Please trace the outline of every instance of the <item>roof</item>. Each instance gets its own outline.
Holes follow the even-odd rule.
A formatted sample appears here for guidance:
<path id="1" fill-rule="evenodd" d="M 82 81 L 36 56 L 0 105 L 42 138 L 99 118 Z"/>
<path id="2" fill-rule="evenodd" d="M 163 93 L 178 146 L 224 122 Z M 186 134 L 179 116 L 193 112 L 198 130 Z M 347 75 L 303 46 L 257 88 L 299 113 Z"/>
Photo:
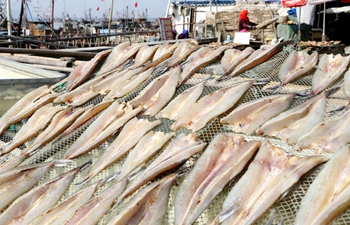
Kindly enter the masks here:
<path id="1" fill-rule="evenodd" d="M 187 5 L 204 6 L 209 6 L 211 1 L 212 6 L 213 5 L 231 5 L 236 3 L 236 0 L 214 0 L 210 1 L 200 0 L 188 0 L 190 1 L 185 0 L 183 1 L 179 1 L 174 3 L 177 5 Z"/>

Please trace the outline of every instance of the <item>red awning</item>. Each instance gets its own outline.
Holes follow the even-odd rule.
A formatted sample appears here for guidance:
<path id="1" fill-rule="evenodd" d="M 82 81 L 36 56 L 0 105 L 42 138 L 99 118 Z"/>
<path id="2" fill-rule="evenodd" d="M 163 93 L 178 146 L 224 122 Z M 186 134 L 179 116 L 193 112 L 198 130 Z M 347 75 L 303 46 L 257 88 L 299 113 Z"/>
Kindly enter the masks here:
<path id="1" fill-rule="evenodd" d="M 281 1 L 283 6 L 290 7 L 300 7 L 306 5 L 306 0 L 283 0 Z"/>

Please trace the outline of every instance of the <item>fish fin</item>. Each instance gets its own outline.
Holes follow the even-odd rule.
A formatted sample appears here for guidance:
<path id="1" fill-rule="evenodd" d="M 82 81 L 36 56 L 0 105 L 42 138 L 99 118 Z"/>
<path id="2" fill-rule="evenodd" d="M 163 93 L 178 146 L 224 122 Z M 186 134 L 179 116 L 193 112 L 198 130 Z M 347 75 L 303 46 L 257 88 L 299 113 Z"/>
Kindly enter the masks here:
<path id="1" fill-rule="evenodd" d="M 276 220 L 278 210 L 277 212 L 277 209 L 273 208 L 275 209 L 273 209 L 271 214 L 272 214 L 269 219 L 265 225 L 273 225 L 275 220 Z M 277 225 L 282 225 L 283 223 L 283 218 L 281 218 L 278 223 Z"/>
<path id="2" fill-rule="evenodd" d="M 167 70 L 168 72 L 169 67 L 167 67 L 161 71 L 160 74 L 162 74 L 166 72 Z"/>
<path id="3" fill-rule="evenodd" d="M 229 76 L 224 75 L 220 76 L 216 81 L 219 82 L 226 81 L 230 79 L 232 77 Z"/>
<path id="4" fill-rule="evenodd" d="M 238 210 L 240 206 L 240 204 L 236 202 L 236 199 L 235 201 L 234 199 L 233 204 L 232 204 L 228 207 L 227 208 L 222 210 L 222 211 L 218 216 L 220 224 L 221 223 L 228 218 Z"/>
<path id="5" fill-rule="evenodd" d="M 64 167 L 70 165 L 73 161 L 74 160 L 66 159 L 60 159 L 58 160 L 54 160 L 54 165 L 57 167 Z"/>
<path id="6" fill-rule="evenodd" d="M 193 167 L 194 166 L 188 166 L 190 167 L 186 167 L 178 171 L 177 172 L 177 177 L 180 177 L 185 175 L 189 173 Z"/>
<path id="7" fill-rule="evenodd" d="M 75 185 L 81 185 L 85 183 L 89 180 L 90 180 L 90 178 L 92 177 L 88 176 L 86 177 L 82 180 L 74 184 Z"/>
<path id="8" fill-rule="evenodd" d="M 343 105 L 337 108 L 330 111 L 328 112 L 331 114 L 333 114 L 340 111 L 345 110 L 343 109 L 347 108 L 347 107 L 346 103 L 345 105 Z"/>
<path id="9" fill-rule="evenodd" d="M 340 90 L 341 86 L 335 86 L 337 87 L 333 87 L 329 89 L 326 91 L 325 90 L 325 94 L 326 98 L 334 94 L 338 91 Z"/>
<path id="10" fill-rule="evenodd" d="M 311 90 L 307 90 L 300 92 L 296 93 L 296 94 L 295 98 L 304 99 L 304 98 L 308 98 L 312 96 L 313 96 L 310 91 Z"/>
<path id="11" fill-rule="evenodd" d="M 270 79 L 268 78 L 261 78 L 259 79 L 254 79 L 253 84 L 254 85 L 262 85 L 266 84 L 270 82 Z"/>
<path id="12" fill-rule="evenodd" d="M 78 167 L 79 171 L 79 172 L 83 170 L 87 167 L 92 164 L 92 159 L 89 160 Z"/>

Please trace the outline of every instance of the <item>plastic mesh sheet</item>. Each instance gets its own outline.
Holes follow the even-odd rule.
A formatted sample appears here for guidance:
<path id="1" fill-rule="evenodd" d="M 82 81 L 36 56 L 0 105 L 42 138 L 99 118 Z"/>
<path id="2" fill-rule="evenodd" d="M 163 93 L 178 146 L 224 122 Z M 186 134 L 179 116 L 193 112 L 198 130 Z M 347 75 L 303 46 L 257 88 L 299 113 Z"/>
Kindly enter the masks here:
<path id="1" fill-rule="evenodd" d="M 281 65 L 288 55 L 288 51 L 281 51 L 266 62 L 261 64 L 237 77 L 219 82 L 215 80 L 223 74 L 223 69 L 219 60 L 201 69 L 183 85 L 178 88 L 173 98 L 204 79 L 208 80 L 201 97 L 221 88 L 250 79 L 258 81 L 269 78 L 270 84 L 253 85 L 236 104 L 233 108 L 209 122 L 204 128 L 197 132 L 198 137 L 208 144 L 218 133 L 234 133 L 218 122 L 237 106 L 243 103 L 271 95 L 270 87 L 278 84 L 278 71 Z M 274 212 L 276 212 L 276 223 L 282 218 L 284 224 L 293 224 L 300 203 L 308 188 L 324 165 L 320 165 L 301 178 L 286 197 L 276 202 L 259 220 L 256 224 L 265 224 Z M 61 159 L 66 151 L 72 144 L 97 117 L 97 115 L 74 132 L 64 137 L 58 137 L 41 149 L 35 154 L 22 163 L 23 165 Z M 90 152 L 73 160 L 67 167 L 53 167 L 38 184 L 45 182 L 58 175 L 90 160 L 94 163 L 117 136 L 117 133 L 104 143 Z M 79 173 L 60 201 L 62 201 L 84 187 L 119 172 L 125 160 L 125 156 L 84 184 L 76 185 L 87 176 L 88 168 Z M 218 194 L 197 220 L 195 224 L 199 225 L 208 223 L 220 213 L 224 201 L 228 193 L 243 173 L 243 172 L 225 186 L 224 190 Z M 169 59 L 159 65 L 149 78 L 133 91 L 116 101 L 123 102 L 130 101 L 165 69 L 169 61 Z M 293 93 L 310 89 L 312 73 L 296 81 L 281 88 L 278 93 Z M 340 113 L 329 113 L 330 110 L 337 108 L 345 103 L 346 99 L 341 90 L 327 99 L 325 121 L 336 117 Z M 174 204 L 179 185 L 185 177 L 178 177 L 172 188 L 169 199 L 168 209 L 164 224 L 174 224 Z M 293 147 L 276 138 L 270 138 L 272 143 L 283 148 L 286 152 L 303 156 L 316 154 L 310 148 L 302 151 L 295 151 Z M 135 194 L 133 194 L 118 205 L 113 206 L 109 212 L 97 224 L 105 224 L 114 217 Z M 9 142 L 26 121 L 23 121 L 13 125 L 0 138 L 3 143 Z M 158 176 L 155 181 L 170 173 L 192 166 L 201 154 L 197 154 L 174 169 Z M 173 132 L 170 128 L 173 121 L 166 119 L 159 119 L 163 122 L 152 130 L 156 131 Z M 337 225 L 350 223 L 350 211 L 346 210 L 332 223 Z M 33 140 L 30 141 L 8 155 L 0 157 L 0 162 L 14 157 Z M 103 100 L 103 96 L 99 95 L 83 105 L 92 104 L 96 105 Z M 294 98 L 291 108 L 305 102 L 306 98 Z M 113 184 L 113 180 L 96 191 L 96 196 Z M 261 140 L 265 138 L 256 135 L 244 136 L 248 140 Z M 191 131 L 181 127 L 176 133 L 191 133 Z M 55 91 L 60 92 L 66 90 L 63 83 Z M 156 118 L 149 116 L 140 116 L 140 118 L 146 118 L 152 122 Z M 341 86 L 341 78 L 330 87 Z M 155 159 L 157 155 L 144 165 L 144 168 Z"/>

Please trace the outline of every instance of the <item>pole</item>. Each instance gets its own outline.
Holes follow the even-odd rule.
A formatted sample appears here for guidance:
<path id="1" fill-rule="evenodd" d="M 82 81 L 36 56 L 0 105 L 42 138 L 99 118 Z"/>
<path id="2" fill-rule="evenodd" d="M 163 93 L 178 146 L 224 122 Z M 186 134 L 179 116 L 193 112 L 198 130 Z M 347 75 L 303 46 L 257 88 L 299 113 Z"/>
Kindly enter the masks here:
<path id="1" fill-rule="evenodd" d="M 300 43 L 301 39 L 301 27 L 300 23 L 301 11 L 301 7 L 299 7 L 298 23 L 298 40 Z"/>
<path id="2" fill-rule="evenodd" d="M 165 16 L 163 17 L 167 18 L 169 14 L 169 12 L 170 4 L 171 0 L 168 0 L 167 8 L 165 14 Z"/>
<path id="3" fill-rule="evenodd" d="M 24 8 L 24 4 L 25 0 L 22 0 L 21 3 L 20 15 L 18 28 L 17 31 L 17 36 L 20 36 L 20 33 L 22 24 L 23 14 Z"/>
<path id="4" fill-rule="evenodd" d="M 113 6 L 114 0 L 111 0 L 111 3 L 109 13 L 108 29 L 108 35 L 110 35 L 111 26 L 113 14 Z M 107 39 L 107 44 L 111 43 L 110 42 L 110 36 L 108 36 Z"/>
<path id="5" fill-rule="evenodd" d="M 322 41 L 325 42 L 326 41 L 325 28 L 325 19 L 326 17 L 325 16 L 326 12 L 325 14 L 326 6 L 326 2 L 324 2 L 323 18 L 323 28 Z"/>
<path id="6" fill-rule="evenodd" d="M 11 37 L 12 33 L 12 25 L 11 10 L 11 4 L 10 0 L 7 0 L 7 21 L 8 35 L 10 35 Z"/>
<path id="7" fill-rule="evenodd" d="M 51 2 L 52 6 L 51 17 L 51 27 L 53 31 L 54 29 L 54 0 L 52 0 L 52 4 Z"/>

